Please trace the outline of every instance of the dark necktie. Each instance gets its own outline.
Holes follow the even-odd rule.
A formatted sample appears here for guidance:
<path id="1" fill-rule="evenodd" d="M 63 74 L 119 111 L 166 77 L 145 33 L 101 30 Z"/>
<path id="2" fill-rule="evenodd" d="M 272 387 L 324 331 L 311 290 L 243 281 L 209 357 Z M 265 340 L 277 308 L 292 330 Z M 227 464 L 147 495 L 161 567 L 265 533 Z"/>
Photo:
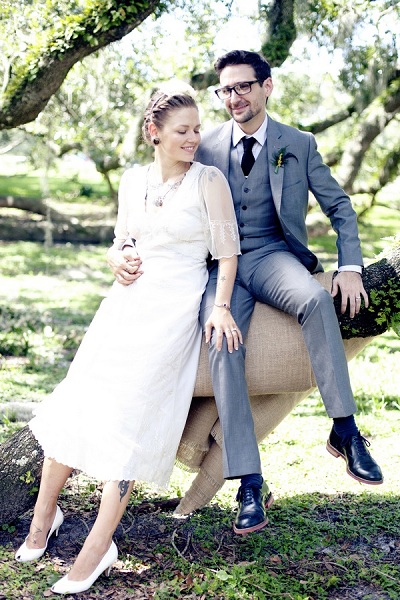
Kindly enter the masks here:
<path id="1" fill-rule="evenodd" d="M 254 164 L 255 160 L 252 150 L 253 146 L 256 141 L 256 139 L 252 137 L 247 138 L 243 136 L 242 141 L 244 149 L 244 153 L 242 158 L 241 165 L 242 170 L 245 176 L 248 176 Z"/>

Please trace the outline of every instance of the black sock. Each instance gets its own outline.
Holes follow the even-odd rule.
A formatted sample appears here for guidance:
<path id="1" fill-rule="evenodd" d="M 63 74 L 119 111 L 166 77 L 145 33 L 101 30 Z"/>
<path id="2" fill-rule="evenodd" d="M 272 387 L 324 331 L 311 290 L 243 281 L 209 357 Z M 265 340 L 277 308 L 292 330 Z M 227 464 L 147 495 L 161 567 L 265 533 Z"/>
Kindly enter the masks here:
<path id="1" fill-rule="evenodd" d="M 256 474 L 250 474 L 246 475 L 241 478 L 241 486 L 244 487 L 252 487 L 257 489 L 261 489 L 263 482 L 263 478 L 261 474 L 254 473 Z"/>
<path id="2" fill-rule="evenodd" d="M 336 433 L 340 438 L 343 445 L 351 437 L 358 434 L 358 430 L 357 426 L 355 422 L 354 415 L 350 415 L 350 416 L 338 418 L 334 418 L 333 421 L 334 422 L 333 426 Z"/>

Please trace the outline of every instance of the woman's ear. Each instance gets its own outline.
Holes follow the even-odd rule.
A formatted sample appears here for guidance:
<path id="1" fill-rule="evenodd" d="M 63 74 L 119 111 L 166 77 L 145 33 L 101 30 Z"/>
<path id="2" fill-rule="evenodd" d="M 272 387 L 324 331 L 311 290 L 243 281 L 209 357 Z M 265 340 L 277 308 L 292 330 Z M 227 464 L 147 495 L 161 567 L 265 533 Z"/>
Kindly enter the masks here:
<path id="1" fill-rule="evenodd" d="M 148 131 L 152 139 L 158 137 L 158 133 L 157 128 L 154 124 L 154 123 L 151 122 L 148 126 Z"/>

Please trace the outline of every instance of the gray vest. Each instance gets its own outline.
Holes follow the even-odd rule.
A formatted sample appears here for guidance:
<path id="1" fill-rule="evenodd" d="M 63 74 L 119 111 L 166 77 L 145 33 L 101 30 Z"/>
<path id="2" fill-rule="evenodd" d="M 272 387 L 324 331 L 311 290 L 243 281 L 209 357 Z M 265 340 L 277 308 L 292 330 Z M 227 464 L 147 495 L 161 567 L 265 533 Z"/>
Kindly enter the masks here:
<path id="1" fill-rule="evenodd" d="M 248 177 L 244 176 L 237 157 L 237 148 L 231 147 L 229 170 L 229 181 L 233 197 L 241 244 L 242 253 L 281 242 L 284 238 L 273 200 L 270 187 L 269 170 L 267 166 L 268 157 L 267 152 L 267 143 L 265 143 L 260 152 Z"/>

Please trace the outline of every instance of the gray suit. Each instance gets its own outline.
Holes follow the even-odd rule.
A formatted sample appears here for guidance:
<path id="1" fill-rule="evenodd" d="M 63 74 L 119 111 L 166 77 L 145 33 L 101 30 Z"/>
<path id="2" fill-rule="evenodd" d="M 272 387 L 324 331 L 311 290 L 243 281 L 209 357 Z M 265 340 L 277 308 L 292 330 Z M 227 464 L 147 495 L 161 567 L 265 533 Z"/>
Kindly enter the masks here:
<path id="1" fill-rule="evenodd" d="M 237 159 L 237 150 L 232 147 L 232 121 L 227 122 L 204 135 L 195 159 L 205 164 L 218 166 L 228 180 L 232 191 L 240 234 L 242 254 L 239 258 L 238 271 L 231 303 L 232 314 L 245 337 L 256 300 L 272 305 L 294 316 L 300 323 L 320 392 L 330 417 L 343 417 L 354 413 L 356 409 L 350 384 L 346 359 L 339 327 L 331 295 L 319 285 L 310 274 L 323 270 L 319 260 L 307 247 L 307 232 L 305 223 L 310 189 L 337 233 L 338 265 L 363 265 L 356 216 L 349 199 L 332 176 L 317 150 L 316 142 L 313 136 L 268 118 L 267 139 L 248 177 L 244 177 Z M 210 345 L 210 364 L 214 390 L 224 437 L 223 460 L 225 478 L 232 478 L 261 471 L 259 456 L 250 409 L 244 369 L 245 346 L 229 355 L 225 345 L 221 352 L 216 352 L 213 341 Z M 213 307 L 217 273 L 217 264 L 210 267 L 210 278 L 202 303 L 201 318 L 204 323 Z M 275 168 L 277 152 L 286 147 L 288 157 L 283 167 Z"/>

